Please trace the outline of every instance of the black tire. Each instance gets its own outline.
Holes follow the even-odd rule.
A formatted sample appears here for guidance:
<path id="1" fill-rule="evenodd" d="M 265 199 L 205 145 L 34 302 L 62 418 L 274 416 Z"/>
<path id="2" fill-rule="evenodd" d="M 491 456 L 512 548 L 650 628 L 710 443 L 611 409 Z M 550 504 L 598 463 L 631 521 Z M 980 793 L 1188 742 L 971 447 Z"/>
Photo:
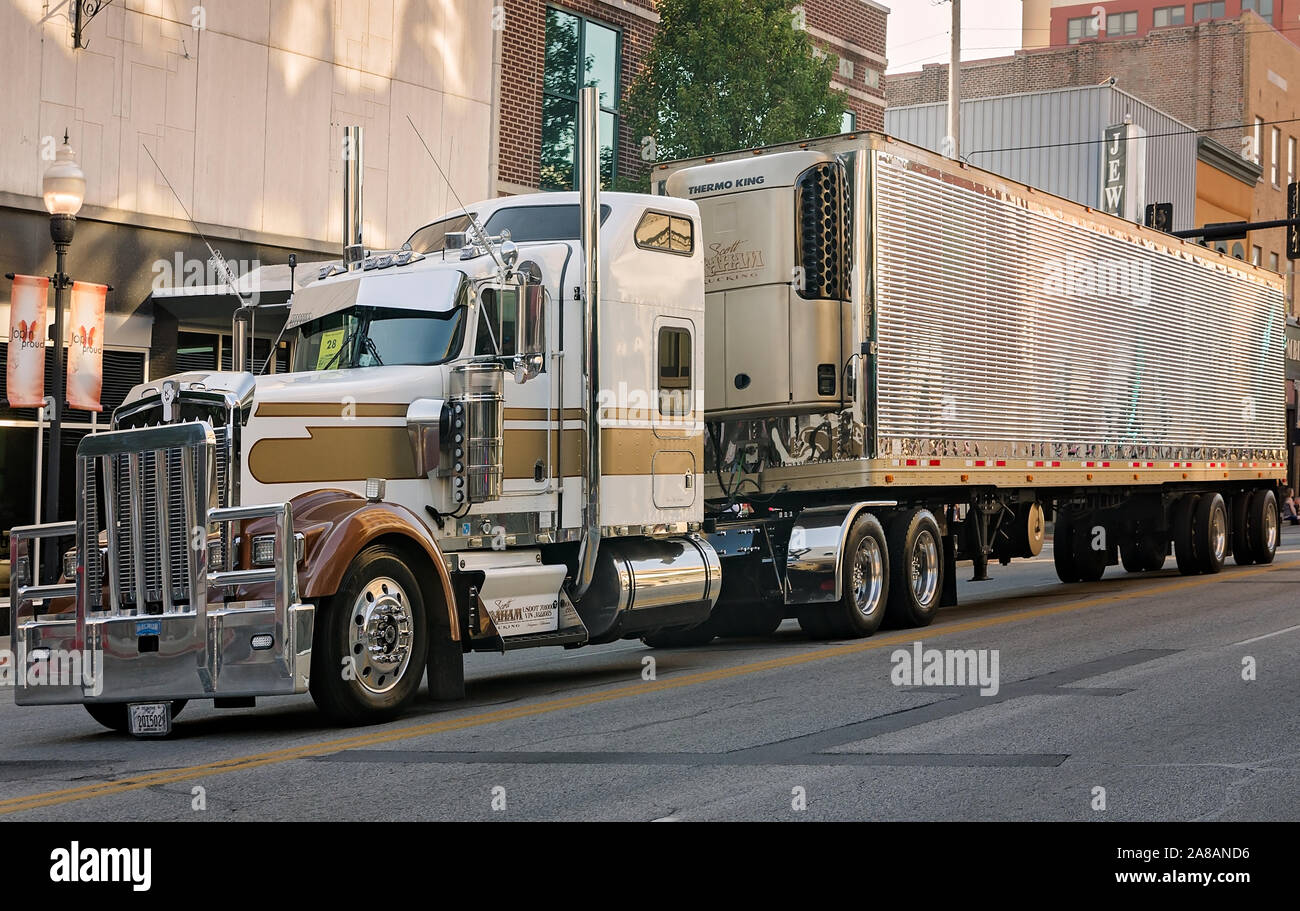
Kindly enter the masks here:
<path id="1" fill-rule="evenodd" d="M 688 628 L 676 627 L 660 629 L 642 636 L 640 641 L 652 648 L 668 648 L 697 647 L 709 644 L 718 635 L 717 624 L 710 618 L 700 625 Z"/>
<path id="2" fill-rule="evenodd" d="M 943 593 L 944 545 L 936 519 L 928 509 L 898 513 L 890 523 L 886 538 L 889 570 L 888 578 L 893 584 L 889 585 L 886 615 L 891 626 L 904 628 L 928 626 L 934 619 Z"/>
<path id="3" fill-rule="evenodd" d="M 84 707 L 91 717 L 106 728 L 119 732 L 128 732 L 129 726 L 127 703 L 83 703 Z M 187 704 L 187 700 L 173 700 L 171 711 L 173 720 L 178 716 Z"/>
<path id="4" fill-rule="evenodd" d="M 1246 566 L 1253 565 L 1255 558 L 1248 534 L 1248 516 L 1252 491 L 1244 491 L 1233 497 L 1231 506 L 1232 524 L 1232 546 L 1234 562 L 1240 566 Z"/>
<path id="5" fill-rule="evenodd" d="M 1167 557 L 1168 543 L 1163 532 L 1145 532 L 1137 532 L 1132 538 L 1121 543 L 1120 548 L 1121 561 L 1125 569 L 1130 573 L 1158 571 L 1162 569 Z"/>
<path id="6" fill-rule="evenodd" d="M 716 635 L 731 638 L 762 638 L 774 634 L 784 620 L 783 606 L 758 603 L 730 605 L 730 609 L 722 619 Z"/>
<path id="7" fill-rule="evenodd" d="M 310 692 L 319 709 L 332 722 L 342 724 L 371 723 L 393 717 L 411 702 L 419 688 L 427 660 L 430 626 L 420 584 L 397 551 L 383 546 L 370 546 L 355 557 L 335 595 L 323 600 L 316 616 Z"/>
<path id="8" fill-rule="evenodd" d="M 1196 507 L 1193 526 L 1195 539 L 1194 550 L 1199 572 L 1206 574 L 1216 574 L 1222 571 L 1228 545 L 1228 525 L 1227 510 L 1222 496 L 1216 493 L 1202 495 Z"/>
<path id="9" fill-rule="evenodd" d="M 855 520 L 845 542 L 840 576 L 841 598 L 836 602 L 804 609 L 800 614 L 800 625 L 813 638 L 865 638 L 877 631 L 884 619 L 889 601 L 891 575 L 888 545 L 883 527 L 874 515 L 862 513 Z"/>
<path id="10" fill-rule="evenodd" d="M 1094 545 L 1093 526 L 1089 523 L 1087 515 L 1078 515 L 1073 524 L 1073 546 L 1074 554 L 1073 561 L 1081 582 L 1094 582 L 1102 579 L 1108 564 L 1109 552 L 1107 548 L 1097 549 Z"/>
<path id="11" fill-rule="evenodd" d="M 1177 566 L 1182 575 L 1192 575 L 1200 572 L 1200 563 L 1194 526 L 1197 507 L 1201 498 L 1198 494 L 1187 494 L 1180 498 L 1173 507 L 1172 517 L 1174 548 Z"/>
<path id="12" fill-rule="evenodd" d="M 1065 507 L 1057 510 L 1053 535 L 1053 559 L 1058 579 L 1064 583 L 1076 583 L 1082 580 L 1076 560 L 1076 551 L 1074 543 L 1077 513 L 1072 507 Z"/>
<path id="13" fill-rule="evenodd" d="M 1280 537 L 1280 516 L 1276 497 L 1272 489 L 1258 489 L 1251 494 L 1247 510 L 1247 541 L 1254 564 L 1270 565 L 1274 560 Z"/>

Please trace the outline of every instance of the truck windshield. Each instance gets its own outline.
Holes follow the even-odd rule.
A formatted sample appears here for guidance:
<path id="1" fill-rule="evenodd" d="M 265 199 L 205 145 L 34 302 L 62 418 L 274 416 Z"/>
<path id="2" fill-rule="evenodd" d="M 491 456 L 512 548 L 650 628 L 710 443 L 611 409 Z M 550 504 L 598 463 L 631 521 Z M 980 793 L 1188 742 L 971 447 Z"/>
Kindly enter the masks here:
<path id="1" fill-rule="evenodd" d="M 463 335 L 464 308 L 458 306 L 446 311 L 434 312 L 395 308 L 357 306 L 323 316 L 299 326 L 294 352 L 293 371 L 298 372 L 389 365 L 431 365 L 444 362 L 457 355 Z"/>

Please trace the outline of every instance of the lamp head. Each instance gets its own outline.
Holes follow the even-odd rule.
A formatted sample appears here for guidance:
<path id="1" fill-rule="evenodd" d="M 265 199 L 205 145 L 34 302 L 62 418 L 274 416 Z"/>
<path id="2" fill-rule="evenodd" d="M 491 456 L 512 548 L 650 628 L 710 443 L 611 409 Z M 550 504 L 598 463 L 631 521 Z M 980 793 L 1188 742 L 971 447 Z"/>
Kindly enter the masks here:
<path id="1" fill-rule="evenodd" d="M 56 154 L 56 159 L 45 172 L 42 181 L 42 191 L 45 204 L 51 215 L 75 216 L 83 205 L 85 191 L 85 175 L 77 164 L 74 151 L 70 145 L 65 131 L 64 143 Z"/>

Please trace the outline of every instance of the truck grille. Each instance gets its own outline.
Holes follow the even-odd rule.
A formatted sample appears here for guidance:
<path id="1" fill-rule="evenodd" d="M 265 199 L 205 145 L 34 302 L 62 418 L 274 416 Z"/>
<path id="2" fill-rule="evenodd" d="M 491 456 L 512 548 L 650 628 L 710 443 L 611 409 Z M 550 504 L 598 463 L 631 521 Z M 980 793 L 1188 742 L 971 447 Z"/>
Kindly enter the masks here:
<path id="1" fill-rule="evenodd" d="M 82 480 L 81 545 L 85 563 L 85 602 L 89 610 L 106 610 L 104 581 L 116 590 L 116 607 L 136 613 L 158 613 L 190 604 L 194 565 L 191 537 L 199 527 L 207 545 L 206 514 L 211 506 L 228 506 L 227 478 L 229 440 L 225 427 L 213 430 L 213 496 L 208 495 L 210 477 L 204 467 L 205 447 L 173 446 L 77 455 Z M 110 578 L 106 580 L 100 558 L 99 529 L 107 529 Z M 194 459 L 192 496 L 187 504 L 184 464 L 188 455 Z M 150 429 L 128 432 L 146 443 Z"/>

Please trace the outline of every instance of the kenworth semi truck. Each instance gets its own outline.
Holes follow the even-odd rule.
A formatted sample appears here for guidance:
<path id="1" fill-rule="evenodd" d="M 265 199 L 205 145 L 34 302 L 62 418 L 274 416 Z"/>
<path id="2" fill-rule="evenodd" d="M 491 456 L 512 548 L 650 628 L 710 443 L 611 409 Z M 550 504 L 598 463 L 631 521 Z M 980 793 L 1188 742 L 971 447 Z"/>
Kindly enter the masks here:
<path id="1" fill-rule="evenodd" d="M 1239 563 L 1271 562 L 1278 542 L 1277 486 L 1283 478 L 1282 279 L 1258 268 L 880 136 L 863 133 L 656 166 L 653 195 L 599 193 L 595 156 L 580 160 L 580 192 L 489 199 L 446 214 L 392 252 L 351 248 L 295 292 L 286 324 L 293 364 L 290 373 L 192 372 L 143 383 L 77 451 L 77 520 L 12 530 L 12 637 L 19 704 L 82 703 L 101 724 L 139 734 L 163 733 L 188 699 L 245 707 L 258 697 L 309 692 L 328 717 L 343 724 L 389 717 L 414 698 L 425 670 L 434 699 L 462 697 L 464 653 L 641 639 L 656 647 L 767 633 L 791 616 L 813 637 L 869 636 L 883 622 L 922 627 L 956 597 L 956 561 L 970 558 L 980 578 L 990 563 L 1039 554 L 1051 519 L 1057 571 L 1066 583 L 1097 579 L 1115 562 L 1136 573 L 1161 569 L 1171 549 L 1183 573 L 1217 572 L 1231 553 Z M 94 653 L 94 680 L 60 680 L 50 665 L 67 652 Z M 64 579 L 40 578 L 33 544 L 64 552 Z M 590 90 L 580 113 L 584 148 L 598 149 Z"/>

